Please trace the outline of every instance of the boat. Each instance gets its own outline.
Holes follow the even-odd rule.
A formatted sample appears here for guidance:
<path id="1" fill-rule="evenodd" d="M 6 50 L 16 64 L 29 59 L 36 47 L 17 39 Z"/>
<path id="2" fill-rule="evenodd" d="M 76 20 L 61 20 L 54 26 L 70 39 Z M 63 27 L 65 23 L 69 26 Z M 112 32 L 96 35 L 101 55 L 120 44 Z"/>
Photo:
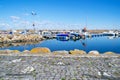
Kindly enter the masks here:
<path id="1" fill-rule="evenodd" d="M 70 39 L 74 40 L 78 40 L 80 37 L 79 33 L 70 33 Z"/>
<path id="2" fill-rule="evenodd" d="M 69 34 L 57 34 L 56 37 L 57 40 L 64 41 L 68 41 L 69 39 Z"/>
<path id="3" fill-rule="evenodd" d="M 106 36 L 115 36 L 117 34 L 113 31 L 108 31 L 110 32 L 103 32 L 103 35 Z"/>
<path id="4" fill-rule="evenodd" d="M 44 38 L 48 38 L 48 39 L 52 38 L 52 33 L 49 31 L 44 31 L 43 30 L 42 35 Z"/>

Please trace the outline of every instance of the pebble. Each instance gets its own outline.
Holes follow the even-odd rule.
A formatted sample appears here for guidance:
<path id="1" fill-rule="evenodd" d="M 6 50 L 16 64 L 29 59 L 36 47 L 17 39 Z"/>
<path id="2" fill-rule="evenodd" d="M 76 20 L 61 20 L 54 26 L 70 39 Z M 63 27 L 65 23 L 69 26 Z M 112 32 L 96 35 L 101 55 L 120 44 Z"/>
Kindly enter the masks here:
<path id="1" fill-rule="evenodd" d="M 12 60 L 11 62 L 16 63 L 21 61 L 23 59 L 14 59 L 16 60 Z"/>
<path id="2" fill-rule="evenodd" d="M 27 67 L 23 70 L 20 72 L 25 73 L 30 73 L 35 70 L 32 66 L 29 66 Z"/>
<path id="3" fill-rule="evenodd" d="M 62 62 L 58 62 L 57 65 L 66 65 Z"/>
<path id="4" fill-rule="evenodd" d="M 108 74 L 109 73 L 103 72 L 103 76 L 110 77 L 112 76 Z"/>
<path id="5" fill-rule="evenodd" d="M 98 76 L 102 76 L 100 71 L 99 73 L 98 71 Z"/>

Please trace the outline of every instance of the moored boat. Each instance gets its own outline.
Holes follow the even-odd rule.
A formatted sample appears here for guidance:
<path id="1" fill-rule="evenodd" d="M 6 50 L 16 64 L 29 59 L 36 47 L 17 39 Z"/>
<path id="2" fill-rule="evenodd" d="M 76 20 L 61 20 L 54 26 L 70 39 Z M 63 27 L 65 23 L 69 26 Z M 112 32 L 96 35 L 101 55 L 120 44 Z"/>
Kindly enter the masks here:
<path id="1" fill-rule="evenodd" d="M 64 41 L 68 41 L 69 39 L 69 34 L 57 34 L 56 37 L 57 40 Z"/>
<path id="2" fill-rule="evenodd" d="M 80 37 L 79 33 L 70 33 L 70 39 L 77 40 L 80 38 Z"/>

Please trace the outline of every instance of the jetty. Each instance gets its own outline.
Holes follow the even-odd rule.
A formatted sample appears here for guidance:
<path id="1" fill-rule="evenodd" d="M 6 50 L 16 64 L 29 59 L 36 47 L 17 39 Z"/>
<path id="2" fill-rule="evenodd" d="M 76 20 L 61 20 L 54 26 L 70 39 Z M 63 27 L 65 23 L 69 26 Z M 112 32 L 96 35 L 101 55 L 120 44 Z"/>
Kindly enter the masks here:
<path id="1" fill-rule="evenodd" d="M 96 52 L 90 51 L 92 52 L 88 54 L 90 55 L 85 54 L 82 50 L 80 55 L 80 51 L 76 51 L 70 52 L 74 53 L 76 52 L 76 54 L 68 54 L 64 55 L 63 53 L 67 53 L 64 51 L 62 51 L 62 55 L 59 50 L 58 52 L 60 53 L 55 52 L 52 54 L 48 53 L 40 54 L 41 53 L 35 54 L 36 53 L 31 54 L 26 51 L 27 52 L 22 52 L 22 54 L 17 51 L 14 51 L 14 53 L 8 54 L 0 55 L 0 77 L 1 80 L 8 80 L 6 79 L 15 80 L 13 79 L 22 80 L 29 80 L 27 79 L 36 80 L 44 80 L 42 79 L 51 80 L 109 80 L 119 80 L 120 78 L 120 68 L 119 70 L 120 64 L 120 56 L 118 55 L 107 54 L 101 55 Z M 78 52 L 79 54 L 77 54 Z"/>

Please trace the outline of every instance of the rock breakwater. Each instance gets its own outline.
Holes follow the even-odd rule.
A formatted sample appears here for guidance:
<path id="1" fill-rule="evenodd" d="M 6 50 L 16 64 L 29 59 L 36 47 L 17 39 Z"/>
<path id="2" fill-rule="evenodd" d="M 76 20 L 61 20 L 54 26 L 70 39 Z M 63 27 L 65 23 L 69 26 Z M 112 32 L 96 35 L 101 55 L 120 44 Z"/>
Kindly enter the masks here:
<path id="1" fill-rule="evenodd" d="M 81 56 L 85 55 L 90 56 L 102 56 L 100 55 L 107 56 L 105 55 L 109 56 L 113 56 L 120 55 L 113 52 L 107 51 L 109 52 L 99 53 L 98 51 L 94 50 L 88 52 L 88 53 L 82 50 L 75 49 L 73 50 L 67 51 L 63 50 L 59 51 L 55 51 L 51 52 L 52 51 L 48 48 L 44 47 L 36 47 L 38 48 L 33 48 L 33 49 L 29 51 L 30 50 L 25 50 L 21 52 L 18 50 L 10 50 L 8 49 L 4 50 L 0 50 L 0 55 L 10 55 L 8 54 L 12 55 L 10 54 L 16 54 L 21 55 L 21 54 L 36 55 L 56 55 L 67 56 L 71 55 L 69 56 L 75 56 L 73 55 L 78 56 L 76 55 Z"/>
<path id="2" fill-rule="evenodd" d="M 4 34 L 0 35 L 0 43 L 12 43 L 25 42 L 38 41 L 39 41 L 43 40 L 42 36 L 41 36 L 37 34 L 29 34 L 25 35 L 23 34 L 15 35 L 7 34 Z"/>

